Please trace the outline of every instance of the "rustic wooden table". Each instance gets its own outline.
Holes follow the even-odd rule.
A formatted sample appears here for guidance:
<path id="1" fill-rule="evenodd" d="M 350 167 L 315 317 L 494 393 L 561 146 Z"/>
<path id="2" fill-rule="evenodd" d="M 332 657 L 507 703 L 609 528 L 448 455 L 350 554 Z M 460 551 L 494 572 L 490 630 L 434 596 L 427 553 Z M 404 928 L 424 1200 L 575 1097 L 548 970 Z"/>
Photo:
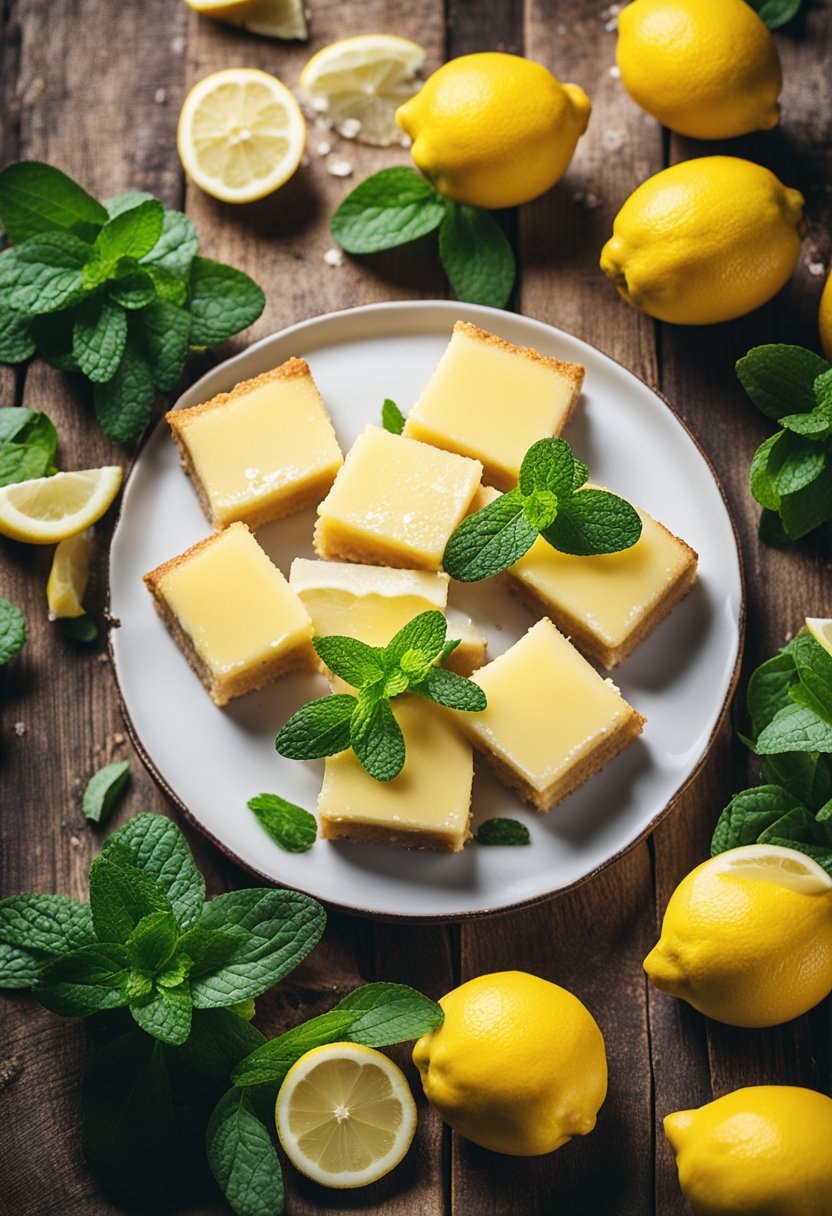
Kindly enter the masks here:
<path id="1" fill-rule="evenodd" d="M 816 309 L 832 233 L 832 96 L 829 73 L 832 9 L 822 0 L 806 0 L 803 14 L 777 35 L 785 73 L 782 126 L 772 133 L 708 147 L 671 136 L 628 100 L 613 72 L 615 35 L 603 0 L 409 0 L 312 0 L 310 45 L 285 45 L 248 36 L 191 14 L 181 0 L 6 0 L 2 12 L 0 163 L 31 157 L 60 165 L 99 197 L 132 188 L 150 190 L 196 219 L 205 252 L 249 270 L 267 290 L 267 310 L 242 343 L 312 315 L 371 301 L 442 296 L 448 290 L 432 259 L 415 249 L 331 268 L 324 261 L 332 207 L 363 175 L 408 156 L 332 141 L 354 169 L 347 181 L 329 174 L 311 131 L 309 161 L 277 196 L 250 207 L 221 206 L 184 181 L 174 145 L 180 101 L 194 80 L 225 65 L 259 65 L 294 85 L 310 52 L 346 34 L 387 29 L 424 44 L 431 69 L 448 57 L 490 48 L 524 53 L 586 89 L 593 101 L 593 120 L 564 182 L 506 222 L 522 265 L 515 307 L 592 342 L 661 390 L 701 441 L 719 471 L 742 536 L 748 586 L 746 674 L 798 627 L 804 614 L 832 615 L 827 537 L 777 551 L 760 546 L 746 477 L 752 452 L 770 428 L 738 388 L 732 365 L 751 345 L 775 339 L 817 346 Z M 516 1159 L 489 1154 L 450 1134 L 424 1105 L 415 1145 L 405 1164 L 379 1185 L 343 1196 L 305 1182 L 287 1168 L 287 1213 L 380 1213 L 390 1216 L 525 1216 L 556 1211 L 563 1216 L 675 1216 L 687 1210 L 661 1128 L 662 1115 L 752 1082 L 800 1083 L 828 1091 L 831 1076 L 828 1007 L 770 1031 L 738 1031 L 711 1023 L 647 985 L 640 967 L 678 878 L 705 857 L 712 824 L 731 792 L 746 785 L 748 757 L 727 723 L 702 774 L 654 835 L 581 889 L 529 911 L 458 926 L 396 926 L 331 913 L 324 941 L 302 968 L 261 1005 L 260 1023 L 270 1034 L 330 1006 L 335 993 L 375 977 L 410 983 L 437 997 L 468 976 L 508 967 L 525 968 L 571 988 L 595 1014 L 606 1038 L 611 1084 L 595 1133 L 546 1158 Z M 0 854 L 1 894 L 35 890 L 81 894 L 99 839 L 80 815 L 80 793 L 91 772 L 112 758 L 130 758 L 134 780 L 117 822 L 142 809 L 172 812 L 127 742 L 103 640 L 90 650 L 62 640 L 46 620 L 44 589 L 52 552 L 3 544 L 1 590 L 28 615 L 29 643 L 0 680 L 2 696 Z M 811 228 L 794 278 L 772 305 L 734 324 L 694 331 L 657 324 L 624 305 L 598 270 L 598 255 L 619 205 L 636 185 L 672 161 L 712 152 L 748 155 L 806 193 Z M 82 1023 L 54 1018 L 25 995 L 3 1000 L 0 1057 L 0 1209 L 11 1216 L 102 1215 L 120 1210 L 100 1193 L 81 1156 L 77 1131 L 79 1084 L 90 1046 Z M 59 373 L 37 361 L 17 374 L 0 366 L 0 402 L 46 409 L 58 425 L 63 468 L 131 461 L 101 437 L 84 397 Z M 188 827 L 184 828 L 214 894 L 250 879 Z M 93 612 L 102 617 L 108 528 L 97 527 Z M 227 1211 L 220 1201 L 200 1213 Z"/>

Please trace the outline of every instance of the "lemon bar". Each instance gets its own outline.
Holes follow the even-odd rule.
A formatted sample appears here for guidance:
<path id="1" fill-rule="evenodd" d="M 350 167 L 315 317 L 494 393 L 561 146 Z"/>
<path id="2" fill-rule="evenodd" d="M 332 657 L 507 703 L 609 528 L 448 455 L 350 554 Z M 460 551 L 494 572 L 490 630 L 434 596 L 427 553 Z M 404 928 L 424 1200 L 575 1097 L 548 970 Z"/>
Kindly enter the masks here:
<path id="1" fill-rule="evenodd" d="M 337 634 L 354 637 L 372 646 L 386 646 L 394 634 L 417 615 L 431 609 L 446 612 L 449 576 L 443 572 L 416 571 L 296 558 L 290 568 L 289 585 L 296 591 L 310 615 L 316 636 Z M 444 665 L 465 676 L 485 662 L 486 641 L 468 616 L 448 610 L 448 637 L 460 639 L 460 644 L 448 657 Z"/>
<path id="2" fill-rule="evenodd" d="M 358 843 L 376 843 L 457 853 L 470 837 L 469 826 L 473 765 L 472 748 L 446 714 L 417 696 L 402 696 L 393 701 L 393 709 L 405 738 L 406 758 L 402 772 L 390 782 L 378 782 L 366 772 L 350 749 L 327 759 L 318 809 L 322 837 L 331 840 L 342 838 Z"/>
<path id="3" fill-rule="evenodd" d="M 332 424 L 306 362 L 294 357 L 282 365 L 192 408 L 170 411 L 166 416 L 179 448 L 183 467 L 194 483 L 206 516 L 216 529 L 238 520 L 254 528 L 317 503 L 330 488 L 344 460 Z"/>
<path id="4" fill-rule="evenodd" d="M 457 715 L 466 734 L 502 780 L 539 811 L 548 811 L 591 776 L 643 732 L 644 719 L 625 701 L 610 680 L 604 680 L 547 618 L 543 618 L 506 652 L 473 674 L 471 678 L 484 689 L 489 704 L 482 713 Z"/>
<path id="5" fill-rule="evenodd" d="M 244 524 L 235 523 L 189 548 L 143 577 L 157 609 L 175 641 L 217 705 L 225 705 L 231 699 L 262 686 L 289 671 L 314 665 L 315 656 L 311 646 L 312 624 L 305 607 Z"/>
<path id="6" fill-rule="evenodd" d="M 409 416 L 404 429 L 404 435 L 480 461 L 484 468 L 484 481 L 507 491 L 516 484 L 524 454 L 537 439 L 561 434 L 580 395 L 584 376 L 584 367 L 539 354 L 536 350 L 512 344 L 470 323 L 457 321 L 447 349 Z"/>
<path id="7" fill-rule="evenodd" d="M 482 467 L 479 461 L 452 454 L 374 426 L 366 426 L 350 450 L 330 492 L 319 507 L 314 546 L 320 557 L 409 569 L 439 570 L 447 540 L 465 515 L 480 484 Z"/>

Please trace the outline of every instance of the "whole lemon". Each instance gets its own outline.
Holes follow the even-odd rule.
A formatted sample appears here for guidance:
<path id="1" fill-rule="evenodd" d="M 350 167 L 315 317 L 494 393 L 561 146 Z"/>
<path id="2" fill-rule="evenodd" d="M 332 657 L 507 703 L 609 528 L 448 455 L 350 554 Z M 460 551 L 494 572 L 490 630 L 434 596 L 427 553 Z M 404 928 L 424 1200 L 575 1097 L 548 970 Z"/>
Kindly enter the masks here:
<path id="1" fill-rule="evenodd" d="M 711 324 L 736 318 L 762 305 L 784 286 L 795 266 L 806 227 L 803 195 L 783 185 L 773 173 L 757 164 L 736 157 L 714 156 L 690 160 L 671 166 L 648 179 L 630 195 L 615 218 L 612 235 L 601 252 L 600 266 L 627 302 L 659 320 L 681 324 Z"/>
<path id="2" fill-rule="evenodd" d="M 683 999 L 702 1013 L 721 1022 L 744 1027 L 766 1027 L 781 1024 L 810 1010 L 832 990 L 832 879 L 816 862 L 796 850 L 770 845 L 749 845 L 730 850 L 706 861 L 686 876 L 675 890 L 666 909 L 660 939 L 643 964 L 649 978 L 660 990 Z"/>
<path id="3" fill-rule="evenodd" d="M 739 1089 L 697 1109 L 669 1114 L 664 1120 L 664 1131 L 676 1154 L 680 1188 L 698 1216 L 832 1216 L 832 1098 L 801 1087 L 766 1085 Z"/>
<path id="4" fill-rule="evenodd" d="M 589 120 L 591 104 L 581 87 L 560 83 L 544 66 L 514 55 L 490 52 L 467 55 L 451 60 L 430 76 L 420 91 L 396 111 L 396 122 L 413 139 L 412 159 L 440 193 L 458 202 L 490 210 L 525 203 L 549 189 L 565 172 Z"/>
<path id="5" fill-rule="evenodd" d="M 428 1100 L 454 1130 L 484 1148 L 516 1156 L 540 1155 L 557 1149 L 574 1136 L 591 1132 L 607 1090 L 607 1068 L 603 1037 L 591 1014 L 575 996 L 553 983 L 525 972 L 508 971 L 479 976 L 456 988 L 439 1002 L 446 1016 L 440 1026 L 418 1040 L 412 1053 Z"/>
<path id="6" fill-rule="evenodd" d="M 776 42 L 762 20 L 745 0 L 634 0 L 619 14 L 616 58 L 622 82 L 633 100 L 671 130 L 697 139 L 724 139 L 775 126 L 779 118 L 778 97 L 783 83 Z"/>
<path id="7" fill-rule="evenodd" d="M 822 348 L 827 359 L 832 361 L 832 273 L 829 274 L 821 298 L 819 312 L 819 329 Z"/>

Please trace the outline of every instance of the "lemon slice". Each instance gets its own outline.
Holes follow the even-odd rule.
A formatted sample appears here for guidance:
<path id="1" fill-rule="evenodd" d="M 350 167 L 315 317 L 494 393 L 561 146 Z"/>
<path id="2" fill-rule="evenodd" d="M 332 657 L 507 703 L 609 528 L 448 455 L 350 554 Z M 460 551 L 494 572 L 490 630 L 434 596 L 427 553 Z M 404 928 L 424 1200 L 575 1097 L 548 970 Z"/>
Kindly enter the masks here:
<path id="1" fill-rule="evenodd" d="M 98 520 L 112 503 L 121 485 L 122 471 L 119 466 L 106 466 L 101 468 L 74 472 L 60 472 L 51 477 L 34 479 L 0 487 L 0 534 L 16 540 L 37 544 L 45 544 L 59 542 L 83 530 Z"/>
<path id="2" fill-rule="evenodd" d="M 417 91 L 416 74 L 424 64 L 426 52 L 418 44 L 395 35 L 367 34 L 341 40 L 326 46 L 309 60 L 302 72 L 299 85 L 301 96 L 312 112 L 327 119 L 330 126 L 346 137 L 377 146 L 409 142 L 395 122 L 395 110 Z"/>
<path id="3" fill-rule="evenodd" d="M 244 28 L 255 34 L 287 40 L 291 39 L 305 41 L 309 35 L 302 0 L 185 0 L 189 7 L 200 13 Z"/>
<path id="4" fill-rule="evenodd" d="M 301 160 L 305 144 L 305 121 L 297 103 L 287 88 L 273 76 L 255 69 L 238 68 L 224 70 L 205 77 L 194 86 L 184 102 L 178 124 L 177 143 L 182 165 L 195 183 L 212 196 L 226 202 L 245 203 L 264 197 L 279 188 L 292 176 Z"/>
<path id="5" fill-rule="evenodd" d="M 832 655 L 832 619 L 826 618 L 806 618 L 805 625 L 807 632 L 828 652 Z"/>
<path id="6" fill-rule="evenodd" d="M 767 881 L 806 895 L 824 894 L 832 890 L 832 877 L 814 860 L 798 850 L 770 844 L 756 844 L 739 847 L 720 854 L 712 860 L 713 870 L 736 877 Z"/>
<path id="7" fill-rule="evenodd" d="M 60 542 L 56 548 L 47 585 L 47 599 L 50 619 L 75 618 L 85 615 L 82 601 L 88 582 L 90 542 L 87 535 L 81 532 Z"/>
<path id="8" fill-rule="evenodd" d="M 384 1176 L 400 1162 L 410 1146 L 416 1129 L 416 1108 L 405 1076 L 389 1058 L 369 1047 L 341 1041 L 313 1048 L 294 1064 L 283 1081 L 276 1103 L 276 1126 L 282 1146 L 295 1167 L 315 1181 L 331 1188 L 348 1188 L 366 1185 Z"/>

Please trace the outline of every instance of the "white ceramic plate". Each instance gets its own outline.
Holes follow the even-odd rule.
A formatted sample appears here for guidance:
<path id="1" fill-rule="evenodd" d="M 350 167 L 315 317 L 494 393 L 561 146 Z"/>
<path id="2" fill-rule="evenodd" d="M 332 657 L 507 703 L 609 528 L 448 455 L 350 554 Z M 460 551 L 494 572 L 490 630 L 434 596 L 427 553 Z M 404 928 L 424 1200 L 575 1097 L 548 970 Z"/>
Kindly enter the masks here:
<path id="1" fill-rule="evenodd" d="M 396 918 L 458 918 L 532 902 L 577 883 L 610 861 L 652 827 L 701 764 L 735 683 L 742 629 L 742 577 L 735 532 L 715 476 L 694 440 L 657 395 L 617 363 L 573 336 L 519 315 L 451 302 L 376 304 L 308 320 L 263 340 L 210 372 L 183 396 L 179 405 L 190 406 L 297 355 L 307 358 L 346 451 L 366 422 L 377 421 L 386 395 L 408 411 L 447 344 L 455 319 L 466 318 L 513 341 L 586 366 L 585 394 L 566 435 L 596 479 L 647 509 L 700 552 L 700 580 L 695 590 L 614 675 L 625 697 L 649 720 L 642 738 L 546 817 L 529 810 L 480 767 L 474 785 L 474 821 L 503 814 L 524 820 L 531 832 L 532 847 L 468 847 L 457 856 L 319 841 L 306 855 L 286 854 L 271 842 L 245 804 L 252 795 L 269 790 L 314 810 L 323 763 L 282 759 L 274 750 L 274 735 L 297 706 L 327 690 L 320 676 L 290 676 L 221 710 L 215 707 L 160 622 L 141 576 L 209 532 L 192 486 L 180 468 L 175 445 L 163 422 L 146 443 L 129 478 L 110 556 L 111 614 L 121 625 L 111 633 L 112 654 L 128 723 L 150 770 L 194 822 L 242 864 L 266 878 L 351 910 Z M 488 637 L 490 655 L 501 653 L 533 623 L 532 615 L 491 583 L 453 588 L 450 601 L 471 614 Z M 312 556 L 313 511 L 261 528 L 257 537 L 285 573 L 295 555 Z"/>

